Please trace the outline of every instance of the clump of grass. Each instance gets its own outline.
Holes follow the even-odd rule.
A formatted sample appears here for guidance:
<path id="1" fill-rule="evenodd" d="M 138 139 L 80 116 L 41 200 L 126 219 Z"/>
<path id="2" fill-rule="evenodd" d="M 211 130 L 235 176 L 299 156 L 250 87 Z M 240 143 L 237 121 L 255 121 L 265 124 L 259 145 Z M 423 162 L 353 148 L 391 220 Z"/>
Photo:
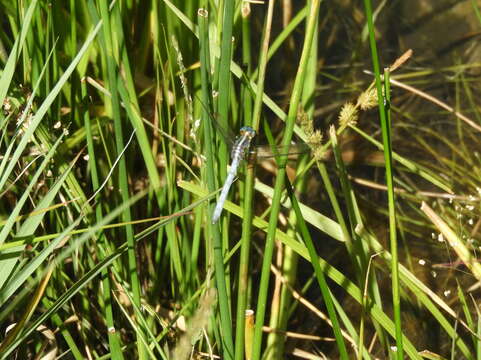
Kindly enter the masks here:
<path id="1" fill-rule="evenodd" d="M 425 62 L 423 72 L 404 64 L 413 53 L 407 52 L 386 69 L 381 92 L 361 71 L 371 66 L 362 30 L 365 21 L 387 16 L 381 4 L 376 16 L 367 12 L 362 20 L 356 3 L 343 7 L 343 19 L 351 12 L 354 20 L 339 31 L 338 10 L 325 3 L 320 23 L 316 15 L 319 3 L 283 5 L 225 2 L 223 10 L 189 1 L 106 3 L 80 0 L 75 2 L 6 2 L 0 47 L 0 100 L 4 105 L 0 120 L 0 319 L 6 334 L 0 345 L 0 358 L 37 358 L 67 354 L 75 359 L 96 358 L 183 359 L 205 356 L 240 360 L 248 354 L 253 360 L 317 356 L 320 352 L 331 358 L 372 358 L 419 357 L 480 358 L 475 282 L 481 275 L 478 264 L 480 175 L 479 124 L 476 64 L 431 67 Z M 253 167 L 240 174 L 220 226 L 212 226 L 209 217 L 215 192 L 224 177 L 230 152 L 210 125 L 211 111 L 216 112 L 226 128 L 236 130 L 242 124 L 264 125 L 288 147 L 294 134 L 314 146 L 311 155 L 298 157 L 294 192 L 285 176 L 287 159 L 279 156 L 277 176 L 258 169 L 259 179 L 274 178 L 273 187 L 258 182 Z M 394 166 L 390 174 L 364 163 L 344 164 L 342 135 L 354 135 L 361 146 L 392 155 Z M 254 309 L 257 316 L 250 349 L 243 348 L 245 307 Z M 377 105 L 387 105 L 388 127 L 391 142 L 381 142 Z M 268 223 L 252 209 L 262 207 L 258 192 L 272 199 Z M 382 57 L 394 51 L 382 35 L 377 42 Z M 174 324 L 179 317 L 188 319 L 187 331 L 180 337 Z M 399 243 L 387 247 L 385 238 L 398 233 Z M 317 128 L 326 128 L 337 121 L 326 140 Z M 283 24 L 273 21 L 282 9 Z M 326 151 L 334 153 L 333 161 L 325 161 Z M 388 188 L 392 207 L 384 202 Z M 290 103 L 287 115 L 279 104 Z M 264 319 L 270 319 L 267 340 Z M 398 267 L 396 283 L 389 282 Z M 385 32 L 381 21 L 375 31 Z M 273 274 L 277 285 L 268 286 Z M 392 174 L 393 184 L 384 183 Z M 401 251 L 397 262 L 394 249 Z"/>

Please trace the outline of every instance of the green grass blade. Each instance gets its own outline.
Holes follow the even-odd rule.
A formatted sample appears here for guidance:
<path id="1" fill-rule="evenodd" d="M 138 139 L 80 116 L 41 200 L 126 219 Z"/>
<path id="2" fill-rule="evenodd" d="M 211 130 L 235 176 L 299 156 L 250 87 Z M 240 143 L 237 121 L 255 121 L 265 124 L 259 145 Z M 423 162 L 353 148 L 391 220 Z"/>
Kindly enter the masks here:
<path id="1" fill-rule="evenodd" d="M 37 127 L 40 123 L 64 85 L 94 40 L 102 24 L 98 23 L 95 28 L 91 31 L 83 45 L 76 56 L 65 71 L 31 120 L 30 124 L 17 146 L 7 167 L 0 180 L 0 189 L 3 189 L 7 180 L 16 164 L 26 147 L 30 139 Z"/>
<path id="2" fill-rule="evenodd" d="M 34 14 L 38 0 L 32 0 L 22 20 L 22 26 L 20 34 L 16 39 L 13 47 L 8 58 L 7 62 L 4 67 L 0 79 L 0 103 L 4 104 L 3 103 L 11 84 L 12 79 L 15 73 L 15 67 L 18 60 L 21 54 L 21 50 L 24 46 L 25 40 L 31 25 L 32 18 Z M 2 115 L 2 120 L 0 123 L 0 128 L 3 128 L 5 120 Z M 0 190 L 2 187 L 0 185 Z"/>
<path id="3" fill-rule="evenodd" d="M 317 260 L 318 258 L 315 247 L 301 212 L 299 205 L 290 185 L 289 180 L 286 175 L 286 188 L 292 203 L 295 212 L 302 238 L 304 241 L 309 252 L 310 260 L 315 272 L 319 287 L 321 291 L 329 316 L 333 329 L 336 340 L 339 353 L 341 359 L 348 359 L 347 349 L 342 335 L 340 326 L 334 306 L 332 295 L 327 283 L 324 275 Z"/>
<path id="4" fill-rule="evenodd" d="M 63 135 L 57 139 L 55 144 L 52 148 L 46 155 L 35 174 L 32 178 L 28 186 L 25 190 L 22 196 L 19 200 L 7 221 L 0 232 L 0 245 L 4 243 L 12 228 L 17 217 L 20 213 L 24 205 L 29 198 L 29 194 L 37 183 L 38 180 L 49 163 L 49 162 L 54 155 L 56 149 L 63 139 Z"/>

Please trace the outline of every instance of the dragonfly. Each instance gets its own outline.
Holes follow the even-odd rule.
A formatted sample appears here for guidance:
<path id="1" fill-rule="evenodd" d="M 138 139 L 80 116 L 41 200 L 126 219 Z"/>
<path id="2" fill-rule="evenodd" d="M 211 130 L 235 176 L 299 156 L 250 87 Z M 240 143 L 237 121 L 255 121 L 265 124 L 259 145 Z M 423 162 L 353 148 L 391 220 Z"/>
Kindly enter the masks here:
<path id="1" fill-rule="evenodd" d="M 303 154 L 311 150 L 310 144 L 305 143 L 290 145 L 287 147 L 279 146 L 272 149 L 268 146 L 255 146 L 251 143 L 256 135 L 255 130 L 249 126 L 243 126 L 240 130 L 240 134 L 233 142 L 229 140 L 227 141 L 233 143 L 231 153 L 231 164 L 215 208 L 213 213 L 212 222 L 214 224 L 218 221 L 221 216 L 224 204 L 230 189 L 236 176 L 240 164 L 246 157 L 259 159 L 285 155 Z M 215 125 L 225 137 L 225 132 L 215 120 L 214 123 Z"/>

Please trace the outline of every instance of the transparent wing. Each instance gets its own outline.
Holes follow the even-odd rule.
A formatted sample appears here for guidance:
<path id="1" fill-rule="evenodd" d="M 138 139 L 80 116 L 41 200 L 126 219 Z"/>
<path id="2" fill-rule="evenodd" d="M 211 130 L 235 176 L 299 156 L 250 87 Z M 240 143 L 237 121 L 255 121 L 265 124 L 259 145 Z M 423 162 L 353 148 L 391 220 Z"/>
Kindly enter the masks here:
<path id="1" fill-rule="evenodd" d="M 211 116 L 213 115 L 210 115 L 213 126 L 214 125 L 215 129 L 221 136 L 230 149 L 231 149 L 234 144 L 237 137 L 237 136 L 231 129 L 227 129 L 220 123 L 217 115 Z"/>
<path id="2" fill-rule="evenodd" d="M 278 145 L 273 147 L 269 145 L 264 145 L 252 146 L 251 153 L 255 154 L 257 158 L 262 159 L 275 157 L 277 155 L 297 155 L 307 153 L 311 150 L 309 144 L 305 143 L 300 143 L 298 144 L 294 144 L 286 146 Z"/>
<path id="3" fill-rule="evenodd" d="M 201 101 L 199 97 L 196 96 L 205 111 L 208 115 L 215 130 L 218 134 L 220 134 L 224 141 L 231 149 L 233 145 L 237 136 L 234 133 L 231 129 L 226 129 L 220 122 L 218 116 L 218 114 L 214 114 L 214 115 L 210 112 L 207 106 Z"/>
<path id="4" fill-rule="evenodd" d="M 281 155 L 296 155 L 303 154 L 309 152 L 311 148 L 308 144 L 304 143 L 299 143 L 286 146 L 278 145 L 273 148 L 269 145 L 263 145 L 251 146 L 249 153 L 255 154 L 257 158 L 262 159 L 270 158 Z M 207 112 L 215 129 L 221 136 L 229 147 L 231 150 L 238 136 L 230 129 L 225 128 L 220 122 L 217 114 L 212 114 L 209 112 Z M 201 102 L 205 109 L 207 107 Z"/>

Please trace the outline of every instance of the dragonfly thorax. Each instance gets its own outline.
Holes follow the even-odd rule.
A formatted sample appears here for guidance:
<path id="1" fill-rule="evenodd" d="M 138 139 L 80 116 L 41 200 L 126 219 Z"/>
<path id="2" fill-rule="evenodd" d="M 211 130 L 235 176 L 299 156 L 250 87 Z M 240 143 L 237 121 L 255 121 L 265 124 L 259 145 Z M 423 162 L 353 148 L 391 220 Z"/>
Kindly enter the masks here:
<path id="1" fill-rule="evenodd" d="M 239 161 L 243 159 L 249 148 L 252 140 L 256 133 L 254 129 L 248 126 L 245 126 L 240 129 L 240 134 L 237 138 L 234 144 L 232 149 L 231 154 L 232 159 L 239 158 Z"/>

